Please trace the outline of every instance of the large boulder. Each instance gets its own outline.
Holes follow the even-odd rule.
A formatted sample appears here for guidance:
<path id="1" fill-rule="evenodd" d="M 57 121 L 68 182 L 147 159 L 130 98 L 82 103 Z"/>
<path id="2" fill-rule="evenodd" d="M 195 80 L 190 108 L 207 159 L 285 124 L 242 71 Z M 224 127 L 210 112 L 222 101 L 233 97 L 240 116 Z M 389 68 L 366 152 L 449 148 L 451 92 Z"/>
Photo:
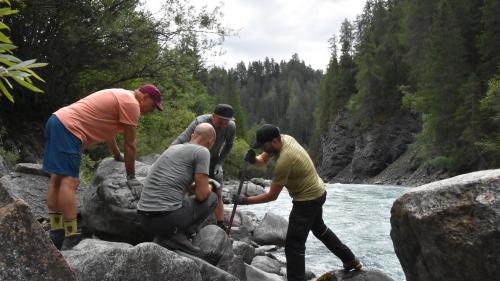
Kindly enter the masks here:
<path id="1" fill-rule="evenodd" d="M 254 241 L 261 245 L 284 245 L 285 243 L 288 225 L 288 221 L 284 218 L 278 215 L 268 211 L 264 217 L 260 225 L 255 228 L 253 237 Z"/>
<path id="2" fill-rule="evenodd" d="M 359 271 L 351 271 L 347 272 L 343 270 L 338 270 L 325 273 L 318 278 L 317 281 L 335 281 L 339 280 L 352 281 L 393 281 L 393 279 L 385 273 L 379 270 L 375 269 L 363 269 Z"/>
<path id="3" fill-rule="evenodd" d="M 193 240 L 193 244 L 200 247 L 201 251 L 200 255 L 203 259 L 237 277 L 241 280 L 246 280 L 243 258 L 235 256 L 232 247 L 231 241 L 225 232 L 220 227 L 213 225 L 208 225 L 201 229 L 200 231 Z"/>
<path id="4" fill-rule="evenodd" d="M 276 274 L 266 272 L 250 265 L 245 264 L 246 271 L 247 281 L 282 281 L 286 280 L 283 277 Z"/>
<path id="5" fill-rule="evenodd" d="M 63 281 L 70 280 L 76 280 L 75 276 L 61 254 L 55 247 L 44 232 L 41 226 L 33 217 L 27 204 L 21 199 L 16 199 L 14 203 L 9 199 L 13 203 L 7 204 L 0 208 L 0 280 L 59 280 Z M 3 200 L 4 204 L 8 200 Z"/>
<path id="6" fill-rule="evenodd" d="M 180 251 L 176 251 L 177 254 L 187 257 L 194 261 L 197 265 L 199 270 L 200 270 L 203 281 L 240 281 L 241 279 L 217 267 L 202 259 L 188 254 Z"/>
<path id="7" fill-rule="evenodd" d="M 87 226 L 91 232 L 95 233 L 100 237 L 117 241 L 124 241 L 134 244 L 152 240 L 152 235 L 142 228 L 137 213 L 137 203 L 126 184 L 126 175 L 123 162 L 114 161 L 111 157 L 102 161 L 95 173 L 89 192 L 85 194 L 84 201 L 83 215 Z M 140 181 L 144 181 L 146 175 L 149 167 L 141 162 L 136 161 L 136 176 Z"/>
<path id="8" fill-rule="evenodd" d="M 0 190 L 2 189 L 13 198 L 21 198 L 30 206 L 30 210 L 38 221 L 48 220 L 47 193 L 50 175 L 42 169 L 42 165 L 30 163 L 18 163 L 14 168 L 13 172 L 5 176 L 0 179 Z M 83 205 L 83 200 L 84 194 L 89 191 L 82 183 L 77 190 L 77 206 L 78 214 L 81 214 Z"/>
<path id="9" fill-rule="evenodd" d="M 500 169 L 475 172 L 428 184 L 411 190 L 395 201 L 391 210 L 391 235 L 396 253 L 400 261 L 408 281 L 443 280 L 498 280 L 500 273 Z"/>
<path id="10" fill-rule="evenodd" d="M 258 184 L 256 184 L 250 181 L 245 181 L 242 186 L 241 193 L 242 195 L 251 196 L 256 196 L 265 193 L 266 191 L 264 187 Z M 224 185 L 224 189 L 230 198 L 231 198 L 232 194 L 238 193 L 237 192 L 239 187 L 239 183 L 232 184 L 228 183 Z"/>
<path id="11" fill-rule="evenodd" d="M 0 189 L 4 189 L 12 198 L 22 198 L 30 207 L 30 209 L 36 219 L 40 221 L 43 219 L 48 217 L 47 200 L 47 194 L 49 178 L 47 174 L 42 169 L 41 165 L 28 163 L 26 164 L 16 164 L 13 172 L 5 176 L 0 179 Z"/>
<path id="12" fill-rule="evenodd" d="M 232 247 L 233 245 L 233 251 L 235 255 L 237 255 L 241 256 L 244 262 L 250 265 L 255 255 L 255 247 L 254 247 L 248 243 L 240 241 L 234 241 Z"/>
<path id="13" fill-rule="evenodd" d="M 156 244 L 152 243 L 142 243 L 135 246 L 125 243 L 110 242 L 94 239 L 85 239 L 76 246 L 71 251 L 63 251 L 63 254 L 71 267 L 76 273 L 79 281 L 126 280 L 174 280 L 201 281 L 202 277 L 195 262 L 187 258 L 183 257 Z"/>
<path id="14" fill-rule="evenodd" d="M 251 264 L 253 266 L 259 269 L 269 273 L 280 274 L 281 270 L 281 267 L 285 267 L 287 265 L 277 260 L 267 256 L 256 256 L 253 260 Z"/>

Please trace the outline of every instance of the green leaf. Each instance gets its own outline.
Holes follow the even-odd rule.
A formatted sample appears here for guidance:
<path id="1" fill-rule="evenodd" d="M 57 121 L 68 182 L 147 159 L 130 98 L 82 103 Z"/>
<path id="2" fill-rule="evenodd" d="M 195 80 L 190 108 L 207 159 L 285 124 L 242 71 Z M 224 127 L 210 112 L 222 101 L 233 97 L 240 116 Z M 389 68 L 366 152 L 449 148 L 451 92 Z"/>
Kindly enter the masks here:
<path id="1" fill-rule="evenodd" d="M 12 50 L 17 48 L 18 47 L 12 44 L 0 44 L 0 50 Z"/>
<path id="2" fill-rule="evenodd" d="M 2 58 L 0 58 L 0 63 L 4 63 L 2 64 L 9 66 L 16 64 L 15 63 L 9 60 Z"/>
<path id="3" fill-rule="evenodd" d="M 10 29 L 7 25 L 2 22 L 0 22 L 0 29 L 5 29 L 10 30 Z"/>
<path id="4" fill-rule="evenodd" d="M 17 63 L 19 63 L 23 61 L 21 60 L 20 59 L 16 57 L 11 55 L 1 54 L 0 53 L 0 58 L 1 58 Z"/>
<path id="5" fill-rule="evenodd" d="M 33 63 L 33 64 L 28 67 L 31 68 L 35 68 L 44 67 L 48 65 L 48 63 Z"/>
<path id="6" fill-rule="evenodd" d="M 35 63 L 36 59 L 31 59 L 33 60 L 27 60 L 22 62 L 9 67 L 7 70 L 15 70 L 25 67 L 29 66 L 31 64 Z"/>
<path id="7" fill-rule="evenodd" d="M 2 32 L 0 32 L 0 41 L 6 43 L 12 43 L 12 41 Z"/>
<path id="8" fill-rule="evenodd" d="M 14 10 L 10 8 L 0 8 L 0 17 L 2 17 L 8 15 L 14 14 L 19 12 L 18 10 Z"/>
<path id="9" fill-rule="evenodd" d="M 24 87 L 34 92 L 40 93 L 44 93 L 42 92 L 44 91 L 31 84 L 25 81 L 14 76 L 12 78 L 19 84 Z"/>
<path id="10" fill-rule="evenodd" d="M 2 81 L 0 81 L 0 90 L 7 98 L 8 99 L 13 103 L 14 103 L 14 101 L 13 97 L 9 92 L 4 85 Z"/>
<path id="11" fill-rule="evenodd" d="M 37 79 L 38 80 L 42 82 L 47 82 L 33 71 L 34 70 L 29 69 L 25 68 L 27 69 L 22 69 L 27 72 Z"/>

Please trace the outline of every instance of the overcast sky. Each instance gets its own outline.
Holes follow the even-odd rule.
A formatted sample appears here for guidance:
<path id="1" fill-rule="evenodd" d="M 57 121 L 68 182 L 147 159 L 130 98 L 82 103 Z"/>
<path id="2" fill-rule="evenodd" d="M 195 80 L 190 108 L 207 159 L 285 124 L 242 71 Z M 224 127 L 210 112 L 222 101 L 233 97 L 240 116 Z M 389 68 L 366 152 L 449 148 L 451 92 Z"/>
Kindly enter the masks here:
<path id="1" fill-rule="evenodd" d="M 227 52 L 220 57 L 207 57 L 208 64 L 222 65 L 228 68 L 235 67 L 238 62 L 242 61 L 246 64 L 251 61 L 262 60 L 266 57 L 273 58 L 278 62 L 282 60 L 288 61 L 294 53 L 298 54 L 300 59 L 315 69 L 325 69 L 330 57 L 328 40 L 334 34 L 338 34 L 341 23 L 344 19 L 354 20 L 356 15 L 360 14 L 366 0 L 231 0 L 225 0 L 222 10 L 224 14 L 223 24 L 239 31 L 236 37 L 227 37 L 222 48 Z M 210 0 L 191 0 L 190 3 L 201 5 L 217 5 L 220 1 Z M 153 12 L 158 9 L 158 0 L 147 0 L 147 6 Z"/>

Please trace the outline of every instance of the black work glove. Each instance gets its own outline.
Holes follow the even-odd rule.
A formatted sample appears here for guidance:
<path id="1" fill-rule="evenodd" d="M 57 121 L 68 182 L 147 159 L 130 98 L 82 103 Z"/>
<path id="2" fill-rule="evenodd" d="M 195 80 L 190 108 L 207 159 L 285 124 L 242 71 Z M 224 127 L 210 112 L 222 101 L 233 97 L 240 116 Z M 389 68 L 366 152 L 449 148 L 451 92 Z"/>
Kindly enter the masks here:
<path id="1" fill-rule="evenodd" d="M 224 224 L 223 221 L 217 221 L 217 224 L 216 225 L 222 229 L 225 231 L 223 232 L 227 232 L 227 228 Z"/>
<path id="2" fill-rule="evenodd" d="M 233 194 L 232 197 L 233 204 L 242 205 L 247 205 L 247 197 L 236 194 Z"/>
<path id="3" fill-rule="evenodd" d="M 212 186 L 212 192 L 217 193 L 219 191 L 220 187 L 220 183 L 213 179 L 209 178 L 208 182 L 210 183 L 208 184 Z"/>
<path id="4" fill-rule="evenodd" d="M 249 163 L 250 164 L 255 164 L 256 160 L 256 153 L 254 149 L 249 149 L 246 154 L 244 158 L 244 161 Z"/>
<path id="5" fill-rule="evenodd" d="M 127 185 L 131 192 L 133 196 L 137 201 L 138 199 L 139 201 L 143 186 L 141 182 L 135 178 L 135 175 L 131 175 L 127 176 Z"/>

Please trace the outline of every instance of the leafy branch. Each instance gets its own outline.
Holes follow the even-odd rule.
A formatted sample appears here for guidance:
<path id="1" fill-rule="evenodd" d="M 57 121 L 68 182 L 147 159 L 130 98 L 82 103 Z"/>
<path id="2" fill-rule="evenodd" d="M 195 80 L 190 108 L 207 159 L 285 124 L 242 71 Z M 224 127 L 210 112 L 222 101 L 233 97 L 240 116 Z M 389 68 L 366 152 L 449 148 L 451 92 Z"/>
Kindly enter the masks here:
<path id="1" fill-rule="evenodd" d="M 0 96 L 5 96 L 10 102 L 14 103 L 14 98 L 9 91 L 14 89 L 12 82 L 13 81 L 35 93 L 41 93 L 44 91 L 34 85 L 32 78 L 40 81 L 45 82 L 42 78 L 35 73 L 32 69 L 46 66 L 48 63 L 36 63 L 36 59 L 33 59 L 24 61 L 14 56 L 12 50 L 17 48 L 10 39 L 3 31 L 11 29 L 3 21 L 5 16 L 11 15 L 20 12 L 17 10 L 11 9 L 9 0 L 0 0 L 0 3 L 5 4 L 9 7 L 0 8 L 0 34 Z"/>

